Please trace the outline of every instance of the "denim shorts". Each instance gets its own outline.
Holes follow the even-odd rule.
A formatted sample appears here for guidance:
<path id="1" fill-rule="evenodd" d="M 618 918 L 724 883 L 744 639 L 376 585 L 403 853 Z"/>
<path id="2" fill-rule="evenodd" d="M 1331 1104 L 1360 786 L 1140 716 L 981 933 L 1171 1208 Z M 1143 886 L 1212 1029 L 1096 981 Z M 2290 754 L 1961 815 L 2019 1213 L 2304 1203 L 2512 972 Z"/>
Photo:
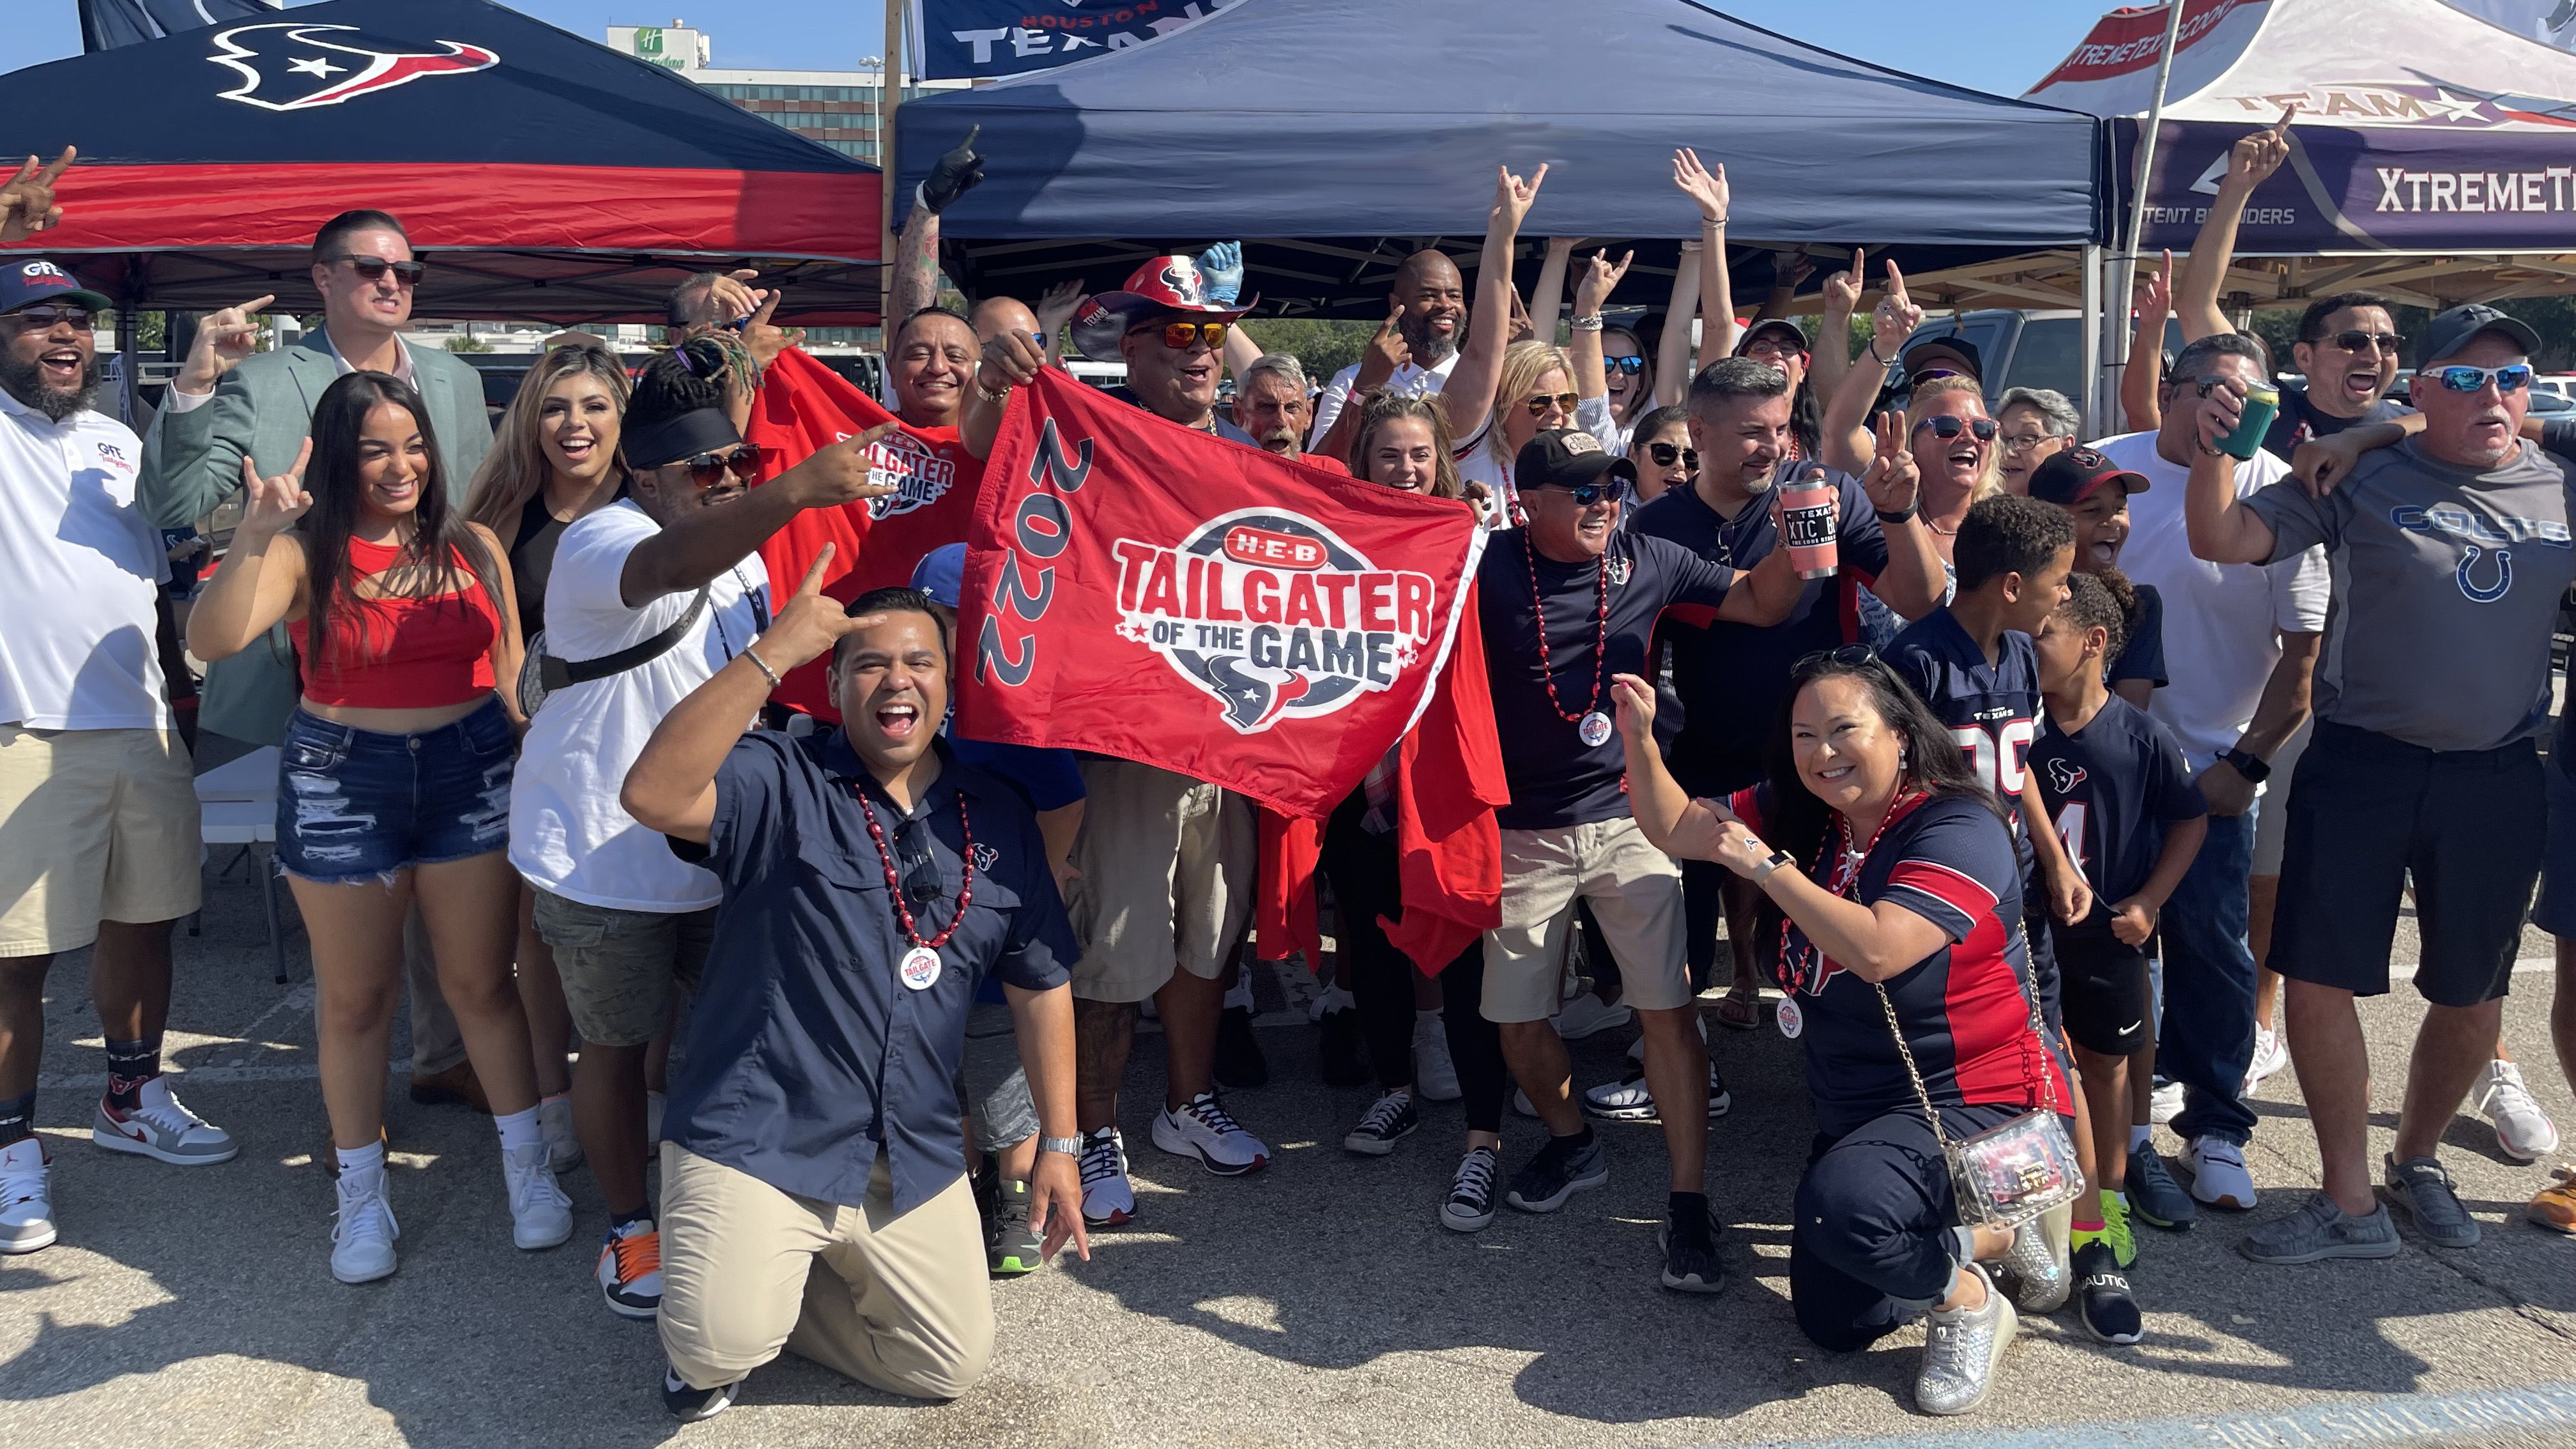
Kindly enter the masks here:
<path id="1" fill-rule="evenodd" d="M 282 873 L 326 885 L 384 879 L 407 867 L 456 861 L 506 848 L 516 735 L 497 696 L 464 718 L 425 732 L 402 734 L 357 729 L 298 710 L 290 717 L 282 744 L 275 857 Z"/>

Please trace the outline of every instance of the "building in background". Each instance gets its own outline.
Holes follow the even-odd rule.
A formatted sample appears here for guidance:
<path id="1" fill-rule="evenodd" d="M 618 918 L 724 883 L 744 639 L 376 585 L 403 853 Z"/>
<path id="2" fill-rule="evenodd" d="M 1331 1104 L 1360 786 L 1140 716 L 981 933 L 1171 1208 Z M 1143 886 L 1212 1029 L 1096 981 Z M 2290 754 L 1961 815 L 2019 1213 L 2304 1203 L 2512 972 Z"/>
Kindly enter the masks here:
<path id="1" fill-rule="evenodd" d="M 884 79 L 878 58 L 862 58 L 859 70 L 843 71 L 716 68 L 710 36 L 675 19 L 667 26 L 608 26 L 605 39 L 609 48 L 679 73 L 748 111 L 807 136 L 843 154 L 872 165 L 882 164 L 878 146 L 876 109 Z M 920 83 L 906 88 L 905 100 L 936 90 L 964 88 L 966 81 Z"/>

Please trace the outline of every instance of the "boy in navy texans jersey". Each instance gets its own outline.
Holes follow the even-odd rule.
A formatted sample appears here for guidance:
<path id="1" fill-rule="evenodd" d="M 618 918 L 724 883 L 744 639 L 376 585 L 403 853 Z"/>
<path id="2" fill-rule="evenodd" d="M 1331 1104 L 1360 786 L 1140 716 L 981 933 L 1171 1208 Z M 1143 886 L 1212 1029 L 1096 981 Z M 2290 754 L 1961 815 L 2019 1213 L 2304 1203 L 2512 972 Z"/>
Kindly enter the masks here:
<path id="1" fill-rule="evenodd" d="M 2083 920 L 2051 929 L 2061 978 L 2062 1010 L 2100 1150 L 2090 1198 L 2077 1201 L 2072 1224 L 2080 1313 L 2093 1336 L 2111 1342 L 2135 1342 L 2140 1316 L 2121 1273 L 2136 1257 L 2124 1198 L 2126 1154 L 2117 1148 L 2132 1136 L 2131 1063 L 2152 1048 L 2148 950 L 2160 910 L 2188 869 L 2207 831 L 2207 805 L 2170 731 L 2106 687 L 2106 666 L 2125 644 L 2125 614 L 2111 589 L 2092 575 L 2072 577 L 2069 598 L 2034 640 L 2047 713 L 2028 763 L 2051 827 L 2092 887 L 2094 904 Z"/>

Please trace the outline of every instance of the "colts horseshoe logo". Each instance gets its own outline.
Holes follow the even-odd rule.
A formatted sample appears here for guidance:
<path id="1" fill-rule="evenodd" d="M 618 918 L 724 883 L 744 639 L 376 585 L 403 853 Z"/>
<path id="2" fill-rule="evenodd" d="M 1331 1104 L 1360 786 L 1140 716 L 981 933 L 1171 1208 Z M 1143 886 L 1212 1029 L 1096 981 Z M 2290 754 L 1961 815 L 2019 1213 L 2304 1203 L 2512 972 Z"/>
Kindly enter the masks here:
<path id="1" fill-rule="evenodd" d="M 2463 555 L 2455 575 L 2458 586 L 2465 597 L 2476 603 L 2492 603 L 2505 597 L 2512 585 L 2511 549 L 2499 549 L 2494 551 L 2496 577 L 2492 587 L 2482 587 L 2473 582 L 2473 573 L 2486 551 L 2474 544 L 2463 545 Z"/>

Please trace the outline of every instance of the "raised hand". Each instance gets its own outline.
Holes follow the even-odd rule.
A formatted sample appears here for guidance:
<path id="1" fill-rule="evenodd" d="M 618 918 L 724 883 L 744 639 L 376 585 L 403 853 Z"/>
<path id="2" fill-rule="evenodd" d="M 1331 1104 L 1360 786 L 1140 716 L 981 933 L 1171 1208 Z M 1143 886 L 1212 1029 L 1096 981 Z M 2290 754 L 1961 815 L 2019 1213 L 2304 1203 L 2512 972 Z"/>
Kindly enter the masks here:
<path id="1" fill-rule="evenodd" d="M 1781 260 L 1775 263 L 1774 291 L 1785 296 L 1794 296 L 1797 288 L 1813 275 L 1816 269 L 1814 263 L 1801 253 L 1780 253 Z"/>
<path id="2" fill-rule="evenodd" d="M 1507 336 L 1509 341 L 1515 343 L 1535 338 L 1535 324 L 1528 312 L 1525 301 L 1515 288 L 1511 293 L 1511 304 Z"/>
<path id="3" fill-rule="evenodd" d="M 980 131 L 980 124 L 971 129 L 967 137 L 956 147 L 942 154 L 934 164 L 928 177 L 920 183 L 917 195 L 920 202 L 934 217 L 941 214 L 966 192 L 982 182 L 984 157 L 973 148 Z"/>
<path id="4" fill-rule="evenodd" d="M 1872 506 L 1881 513 L 1900 512 L 1916 504 L 1920 476 L 1916 461 L 1908 448 L 1910 436 L 1907 414 L 1902 408 L 1892 408 L 1883 413 L 1875 426 L 1875 454 L 1860 483 Z"/>
<path id="5" fill-rule="evenodd" d="M 1399 331 L 1404 308 L 1399 302 L 1362 352 L 1352 390 L 1355 394 L 1383 387 L 1396 371 L 1411 361 L 1409 346 Z"/>
<path id="6" fill-rule="evenodd" d="M 1224 307 L 1232 307 L 1239 297 L 1245 271 L 1240 240 L 1215 243 L 1195 259 L 1201 276 L 1203 293 L 1208 300 Z"/>
<path id="7" fill-rule="evenodd" d="M 706 301 L 707 315 L 702 326 L 727 327 L 752 320 L 773 294 L 766 290 L 752 288 L 749 284 L 760 275 L 755 269 L 743 268 L 719 275 L 709 288 Z"/>
<path id="8" fill-rule="evenodd" d="M 829 507 L 896 493 L 898 484 L 876 481 L 869 450 L 896 429 L 888 422 L 822 448 L 778 478 L 772 486 L 787 486 L 801 508 Z"/>
<path id="9" fill-rule="evenodd" d="M 14 175 L 0 185 L 0 243 L 13 242 L 60 224 L 62 211 L 52 198 L 56 182 L 77 157 L 76 147 L 68 146 L 54 162 L 40 167 L 37 156 L 30 154 Z"/>
<path id="10" fill-rule="evenodd" d="M 1857 310 L 1864 287 L 1865 267 L 1865 249 L 1855 248 L 1849 270 L 1839 270 L 1827 278 L 1822 287 L 1822 298 L 1825 315 L 1847 317 Z"/>
<path id="11" fill-rule="evenodd" d="M 249 457 L 242 460 L 241 467 L 247 497 L 245 511 L 236 531 L 259 538 L 272 537 L 288 528 L 311 508 L 313 500 L 302 484 L 313 448 L 309 436 L 302 444 L 295 464 L 285 473 L 262 479 Z"/>
<path id="12" fill-rule="evenodd" d="M 1507 166 L 1498 166 L 1496 191 L 1488 226 L 1516 233 L 1531 209 L 1548 169 L 1547 163 L 1542 163 L 1526 180 L 1511 173 Z"/>
<path id="13" fill-rule="evenodd" d="M 1890 259 L 1884 263 L 1887 277 L 1886 291 L 1872 313 L 1873 351 L 1894 362 L 1904 341 L 1921 325 L 1924 310 L 1910 300 L 1899 266 Z"/>
<path id="14" fill-rule="evenodd" d="M 763 301 L 743 327 L 743 341 L 756 367 L 764 371 L 786 348 L 801 345 L 805 334 L 802 328 L 783 329 L 773 324 L 771 319 L 783 299 L 783 291 L 765 292 Z"/>
<path id="15" fill-rule="evenodd" d="M 2143 316 L 2161 318 L 2171 314 L 2174 291 L 2174 266 L 2172 253 L 2169 249 L 2162 252 L 2161 261 L 2157 271 L 2141 285 L 2137 310 Z"/>
<path id="16" fill-rule="evenodd" d="M 2245 394 L 2244 383 L 2233 378 L 2220 377 L 2201 381 L 2198 386 L 2200 397 L 2195 432 L 2204 450 L 2212 454 L 2223 452 L 2220 445 L 2235 429 L 2242 416 Z"/>
<path id="17" fill-rule="evenodd" d="M 755 641 L 762 661 L 781 673 L 829 653 L 841 638 L 885 616 L 879 614 L 848 617 L 841 603 L 822 594 L 822 582 L 836 549 L 827 542 L 819 552 L 800 583 L 771 624 Z"/>
<path id="18" fill-rule="evenodd" d="M 1033 382 L 1045 365 L 1045 353 L 1032 337 L 1012 331 L 1001 333 L 985 344 L 976 377 L 977 386 L 984 391 L 997 393 Z"/>
<path id="19" fill-rule="evenodd" d="M 1070 279 L 1048 289 L 1034 310 L 1041 328 L 1050 342 L 1054 341 L 1087 295 L 1080 279 Z"/>
<path id="20" fill-rule="evenodd" d="M 221 377 L 255 352 L 260 328 L 254 317 L 275 300 L 273 295 L 265 295 L 238 306 L 220 309 L 201 318 L 190 351 L 174 384 L 181 392 L 199 396 L 212 390 Z"/>
<path id="21" fill-rule="evenodd" d="M 1608 260 L 1606 252 L 1595 254 L 1582 263 L 1575 291 L 1575 316 L 1580 317 L 1596 316 L 1616 285 L 1627 273 L 1635 256 L 1631 249 L 1614 265 Z"/>
<path id="22" fill-rule="evenodd" d="M 1731 197 L 1724 166 L 1720 164 L 1713 171 L 1703 166 L 1691 147 L 1675 150 L 1673 157 L 1673 183 L 1696 203 L 1704 223 L 1723 226 L 1728 219 Z"/>
<path id="23" fill-rule="evenodd" d="M 1581 239 L 1576 237 L 1551 237 L 1546 244 L 1546 253 L 1549 258 L 1561 260 L 1569 258 Z"/>
<path id="24" fill-rule="evenodd" d="M 2285 107 L 2282 117 L 2275 125 L 2252 133 L 2236 142 L 2230 153 L 2227 172 L 2221 186 L 2248 191 L 2276 172 L 2289 155 L 2288 131 L 2296 111 L 2294 104 Z"/>

